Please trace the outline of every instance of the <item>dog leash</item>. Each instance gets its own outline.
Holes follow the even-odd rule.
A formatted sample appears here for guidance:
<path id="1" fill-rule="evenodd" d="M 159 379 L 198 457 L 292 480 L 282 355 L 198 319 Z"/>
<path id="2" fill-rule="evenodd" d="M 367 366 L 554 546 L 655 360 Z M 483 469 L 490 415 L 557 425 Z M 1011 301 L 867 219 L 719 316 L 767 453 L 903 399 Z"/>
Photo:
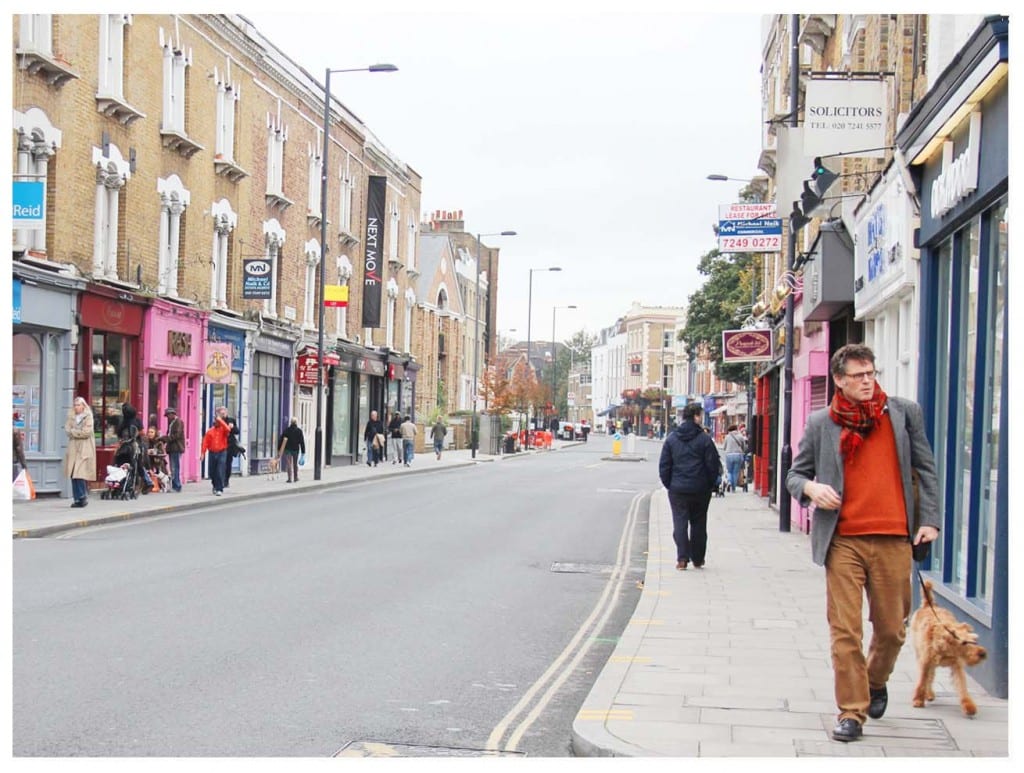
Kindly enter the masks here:
<path id="1" fill-rule="evenodd" d="M 916 567 L 915 570 L 922 589 L 922 596 L 926 601 L 927 606 L 931 609 L 932 613 L 939 625 L 943 628 L 957 641 L 961 643 L 967 643 L 959 637 L 957 633 L 947 626 L 939 617 L 932 601 L 919 567 Z"/>

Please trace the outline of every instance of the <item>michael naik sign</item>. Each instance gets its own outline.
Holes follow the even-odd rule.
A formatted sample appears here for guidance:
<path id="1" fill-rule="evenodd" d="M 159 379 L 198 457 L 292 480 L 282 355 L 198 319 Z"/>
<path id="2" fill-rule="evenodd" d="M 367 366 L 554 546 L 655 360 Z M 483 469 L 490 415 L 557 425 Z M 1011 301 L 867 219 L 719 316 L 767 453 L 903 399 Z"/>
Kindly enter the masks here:
<path id="1" fill-rule="evenodd" d="M 719 252 L 780 252 L 782 247 L 782 226 L 781 219 L 777 218 L 775 204 L 754 202 L 750 203 L 737 203 L 719 206 L 718 241 Z"/>
<path id="2" fill-rule="evenodd" d="M 773 360 L 772 349 L 772 339 L 770 330 L 753 329 L 749 330 L 728 330 L 722 332 L 722 347 L 723 361 L 727 363 L 734 363 L 768 361 Z"/>

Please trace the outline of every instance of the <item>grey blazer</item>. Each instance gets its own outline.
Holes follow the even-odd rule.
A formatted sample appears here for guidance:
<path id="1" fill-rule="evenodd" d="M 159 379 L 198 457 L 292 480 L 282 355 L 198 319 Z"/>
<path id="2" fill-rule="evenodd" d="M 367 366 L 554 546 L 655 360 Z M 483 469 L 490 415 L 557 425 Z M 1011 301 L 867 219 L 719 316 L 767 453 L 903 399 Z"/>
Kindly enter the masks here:
<path id="1" fill-rule="evenodd" d="M 887 406 L 893 428 L 900 467 L 907 513 L 908 535 L 914 536 L 912 467 L 919 473 L 920 526 L 928 525 L 940 529 L 941 518 L 938 507 L 938 486 L 933 454 L 924 431 L 923 412 L 917 403 L 902 398 L 888 397 Z M 829 485 L 838 492 L 843 492 L 843 462 L 839 451 L 840 427 L 831 418 L 827 408 L 813 412 L 809 417 L 799 451 L 787 475 L 786 488 L 804 506 L 810 505 L 810 499 L 803 494 L 804 483 L 812 480 Z M 811 537 L 812 558 L 816 564 L 823 565 L 838 521 L 839 511 L 816 508 L 813 515 Z"/>

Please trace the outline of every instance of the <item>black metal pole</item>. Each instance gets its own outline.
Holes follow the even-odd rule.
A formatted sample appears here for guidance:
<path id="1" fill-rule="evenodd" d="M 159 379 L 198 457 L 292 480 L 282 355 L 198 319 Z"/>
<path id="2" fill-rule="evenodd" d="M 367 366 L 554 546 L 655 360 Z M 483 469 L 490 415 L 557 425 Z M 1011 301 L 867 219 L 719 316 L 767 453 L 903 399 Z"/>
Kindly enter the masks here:
<path id="1" fill-rule="evenodd" d="M 323 122 L 323 146 L 321 164 L 321 202 L 319 286 L 318 295 L 318 329 L 316 415 L 314 450 L 314 480 L 320 480 L 322 476 L 323 456 L 323 406 L 324 326 L 325 322 L 324 305 L 326 266 L 327 224 L 328 169 L 330 81 L 331 71 L 328 67 L 325 73 L 324 113 Z"/>
<path id="2" fill-rule="evenodd" d="M 530 363 L 531 347 L 532 295 L 532 274 L 534 269 L 529 269 L 528 302 L 528 315 L 527 334 L 526 357 L 526 376 L 525 385 L 528 389 L 532 375 L 532 371 Z M 530 405 L 529 398 L 526 399 L 526 425 L 524 439 L 524 448 L 529 448 L 529 439 Z"/>
<path id="3" fill-rule="evenodd" d="M 785 317 L 783 414 L 782 419 L 782 441 L 779 485 L 779 531 L 787 532 L 791 531 L 791 513 L 792 499 L 786 486 L 786 479 L 792 463 L 791 431 L 792 416 L 794 325 L 794 294 L 791 290 L 786 298 Z M 791 47 L 790 78 L 790 126 L 795 129 L 798 125 L 799 77 L 799 14 L 792 14 L 791 19 L 790 42 Z M 787 272 L 791 277 L 795 264 L 796 242 L 796 232 L 791 221 L 789 225 L 789 236 L 787 246 Z"/>

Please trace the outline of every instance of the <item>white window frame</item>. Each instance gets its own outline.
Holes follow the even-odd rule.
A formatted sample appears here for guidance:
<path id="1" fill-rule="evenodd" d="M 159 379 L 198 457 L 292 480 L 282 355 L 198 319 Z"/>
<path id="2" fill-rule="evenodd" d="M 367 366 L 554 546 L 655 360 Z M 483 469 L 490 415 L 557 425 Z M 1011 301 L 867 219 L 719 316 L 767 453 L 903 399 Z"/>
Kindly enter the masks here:
<path id="1" fill-rule="evenodd" d="M 418 226 L 415 217 L 410 216 L 409 220 L 407 238 L 407 246 L 406 265 L 407 271 L 417 271 L 416 252 Z"/>
<path id="2" fill-rule="evenodd" d="M 389 349 L 393 349 L 395 337 L 396 305 L 399 289 L 395 280 L 393 277 L 388 280 L 386 287 L 387 296 L 386 311 L 386 321 L 385 344 Z"/>
<path id="3" fill-rule="evenodd" d="M 320 150 L 312 145 L 307 145 L 308 189 L 307 193 L 308 209 L 308 214 L 319 218 L 322 212 L 321 201 L 323 167 Z M 318 134 L 322 137 L 322 130 L 318 130 Z"/>
<path id="4" fill-rule="evenodd" d="M 111 97 L 123 102 L 124 66 L 124 45 L 126 29 L 132 22 L 131 14 L 100 14 L 99 19 L 99 49 L 98 94 L 104 97 Z"/>
<path id="5" fill-rule="evenodd" d="M 263 314 L 272 317 L 278 317 L 278 296 L 277 289 L 281 255 L 281 251 L 285 242 L 285 232 L 276 219 L 264 222 L 265 249 L 264 258 L 271 266 L 271 298 L 263 300 Z"/>
<path id="6" fill-rule="evenodd" d="M 161 128 L 165 131 L 172 131 L 186 136 L 186 68 L 192 64 L 191 51 L 185 52 L 179 40 L 175 41 L 168 35 L 165 40 L 165 31 L 161 28 L 159 32 L 160 43 L 163 59 L 162 67 L 163 77 L 163 114 Z"/>
<path id="7" fill-rule="evenodd" d="M 19 49 L 40 54 L 49 58 L 53 57 L 53 27 L 51 14 L 21 14 L 19 18 Z"/>
<path id="8" fill-rule="evenodd" d="M 222 76 L 215 70 L 214 75 L 217 81 L 216 116 L 215 157 L 228 162 L 234 162 L 234 146 L 236 105 L 240 98 L 240 86 L 230 81 L 230 61 L 228 59 L 226 73 Z"/>
<path id="9" fill-rule="evenodd" d="M 390 210 L 388 256 L 390 261 L 398 262 L 398 241 L 400 218 L 400 210 L 397 202 L 393 201 L 390 204 Z"/>
<path id="10" fill-rule="evenodd" d="M 284 150 L 288 135 L 288 128 L 280 121 L 280 115 L 276 118 L 268 113 L 267 189 L 266 194 L 274 196 L 284 197 L 283 182 L 283 168 Z M 281 107 L 279 102 L 278 108 L 279 112 Z"/>
<path id="11" fill-rule="evenodd" d="M 167 179 L 157 179 L 157 191 L 160 201 L 160 213 L 158 255 L 157 294 L 166 296 L 178 297 L 178 278 L 180 259 L 180 250 L 181 216 L 190 204 L 190 193 L 177 175 L 171 175 Z"/>
<path id="12" fill-rule="evenodd" d="M 96 183 L 94 208 L 93 277 L 119 281 L 117 262 L 118 238 L 118 221 L 120 192 L 131 176 L 130 164 L 122 155 L 118 147 L 111 142 L 105 156 L 102 148 L 93 147 L 93 165 Z"/>
<path id="13" fill-rule="evenodd" d="M 347 154 L 340 175 L 339 232 L 352 236 L 353 201 L 356 184 L 356 172 L 353 168 L 351 154 Z"/>
<path id="14" fill-rule="evenodd" d="M 211 276 L 211 307 L 217 309 L 228 309 L 227 299 L 229 243 L 231 233 L 237 225 L 237 215 L 232 209 L 230 203 L 227 199 L 221 199 L 210 208 L 214 223 Z"/>
<path id="15" fill-rule="evenodd" d="M 305 257 L 305 277 L 303 326 L 307 328 L 315 328 L 318 321 L 318 314 L 314 314 L 319 298 L 317 291 L 318 275 L 318 268 L 320 261 L 320 243 L 314 239 L 306 242 L 304 253 Z"/>

